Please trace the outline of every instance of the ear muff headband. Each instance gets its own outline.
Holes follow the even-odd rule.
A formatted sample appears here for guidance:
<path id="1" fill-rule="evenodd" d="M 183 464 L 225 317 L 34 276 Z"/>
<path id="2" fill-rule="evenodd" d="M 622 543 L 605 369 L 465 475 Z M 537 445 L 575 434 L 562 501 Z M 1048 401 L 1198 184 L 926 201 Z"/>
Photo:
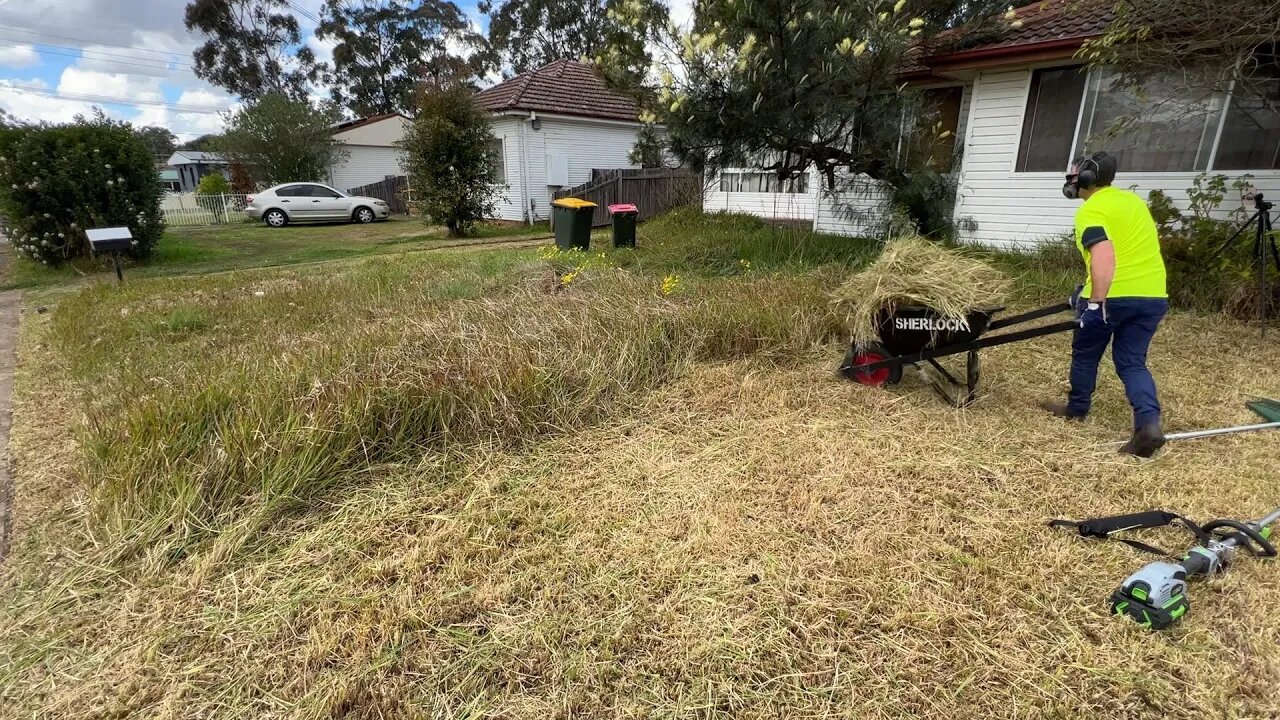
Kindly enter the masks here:
<path id="1" fill-rule="evenodd" d="M 1077 178 L 1077 186 L 1081 189 L 1088 189 L 1093 187 L 1099 180 L 1100 168 L 1095 156 L 1091 156 L 1084 161 L 1078 169 Z"/>

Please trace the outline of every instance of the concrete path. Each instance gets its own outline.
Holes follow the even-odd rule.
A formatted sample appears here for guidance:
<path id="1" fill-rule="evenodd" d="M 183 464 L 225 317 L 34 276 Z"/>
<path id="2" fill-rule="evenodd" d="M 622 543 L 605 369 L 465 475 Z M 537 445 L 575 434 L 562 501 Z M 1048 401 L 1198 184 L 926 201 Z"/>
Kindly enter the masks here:
<path id="1" fill-rule="evenodd" d="M 12 395 L 21 299 L 21 291 L 0 292 L 0 563 L 4 562 L 9 550 L 12 533 L 12 506 L 14 494 L 8 445 L 11 423 Z"/>

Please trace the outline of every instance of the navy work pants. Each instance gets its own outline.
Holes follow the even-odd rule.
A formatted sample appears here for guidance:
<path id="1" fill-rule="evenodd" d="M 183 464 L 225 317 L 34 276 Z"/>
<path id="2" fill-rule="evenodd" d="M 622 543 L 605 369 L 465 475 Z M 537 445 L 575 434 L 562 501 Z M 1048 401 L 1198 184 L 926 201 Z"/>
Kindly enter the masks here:
<path id="1" fill-rule="evenodd" d="M 1085 416 L 1090 408 L 1100 361 L 1108 344 L 1112 343 L 1112 355 L 1116 371 L 1124 386 L 1127 397 L 1134 413 L 1134 428 L 1159 422 L 1161 412 L 1154 380 L 1146 365 L 1148 348 L 1158 326 L 1168 309 L 1168 301 L 1162 298 L 1114 298 L 1106 301 L 1108 322 L 1106 327 L 1077 329 L 1073 335 L 1068 412 L 1073 415 Z"/>

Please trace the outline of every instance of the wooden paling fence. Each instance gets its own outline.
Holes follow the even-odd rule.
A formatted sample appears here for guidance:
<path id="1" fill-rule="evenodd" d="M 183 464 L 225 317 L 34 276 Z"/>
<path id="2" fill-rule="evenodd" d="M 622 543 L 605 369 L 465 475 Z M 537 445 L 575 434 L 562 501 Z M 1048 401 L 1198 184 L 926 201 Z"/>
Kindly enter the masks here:
<path id="1" fill-rule="evenodd" d="M 350 195 L 370 197 L 380 199 L 388 203 L 390 210 L 393 214 L 408 214 L 409 210 L 407 199 L 408 180 L 406 176 L 390 177 L 382 181 L 347 190 Z"/>
<path id="2" fill-rule="evenodd" d="M 703 197 L 703 189 L 700 177 L 685 170 L 657 168 L 648 169 L 592 170 L 592 181 L 556 192 L 555 199 L 571 197 L 587 200 L 597 205 L 593 218 L 593 226 L 607 226 L 612 222 L 606 206 L 618 203 L 632 203 L 639 209 L 639 220 L 643 221 L 684 205 L 700 205 Z"/>

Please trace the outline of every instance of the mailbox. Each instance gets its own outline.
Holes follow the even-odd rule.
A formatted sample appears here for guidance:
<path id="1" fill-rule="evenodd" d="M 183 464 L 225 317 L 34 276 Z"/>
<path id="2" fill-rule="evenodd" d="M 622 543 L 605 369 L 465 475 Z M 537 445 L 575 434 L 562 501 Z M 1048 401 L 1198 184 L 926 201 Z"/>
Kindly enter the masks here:
<path id="1" fill-rule="evenodd" d="M 123 281 L 120 253 L 129 250 L 133 243 L 131 231 L 126 227 L 111 227 L 109 228 L 101 228 L 87 229 L 86 233 L 95 254 L 107 252 L 112 254 L 116 273 L 119 282 Z"/>
<path id="2" fill-rule="evenodd" d="M 133 239 L 130 230 L 126 227 L 112 227 L 110 228 L 102 228 L 88 229 L 86 233 L 95 253 L 106 252 L 121 252 L 130 250 Z"/>

